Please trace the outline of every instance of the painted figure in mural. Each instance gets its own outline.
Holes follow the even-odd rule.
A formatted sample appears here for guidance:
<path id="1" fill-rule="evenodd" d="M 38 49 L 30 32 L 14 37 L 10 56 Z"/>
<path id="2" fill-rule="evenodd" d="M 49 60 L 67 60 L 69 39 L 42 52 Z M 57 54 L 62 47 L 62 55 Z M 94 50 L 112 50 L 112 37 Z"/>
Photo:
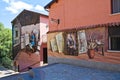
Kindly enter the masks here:
<path id="1" fill-rule="evenodd" d="M 30 35 L 30 42 L 26 47 L 26 51 L 31 51 L 32 49 L 32 52 L 35 52 L 35 33 L 34 35 L 33 30 Z"/>
<path id="2" fill-rule="evenodd" d="M 30 41 L 31 47 L 35 46 L 35 35 L 32 30 L 30 37 Z"/>
<path id="3" fill-rule="evenodd" d="M 25 46 L 27 46 L 28 45 L 30 41 L 29 38 L 29 34 L 26 30 L 25 36 L 24 34 Z"/>
<path id="4" fill-rule="evenodd" d="M 79 39 L 80 46 L 80 50 L 83 51 L 84 51 L 84 44 L 82 39 Z"/>
<path id="5" fill-rule="evenodd" d="M 78 33 L 78 50 L 79 54 L 84 53 L 88 52 L 87 51 L 87 43 L 86 39 L 85 30 L 80 30 Z"/>
<path id="6" fill-rule="evenodd" d="M 60 52 L 61 54 L 64 50 L 64 42 L 63 33 L 60 33 L 55 36 L 57 44 L 59 54 Z"/>
<path id="7" fill-rule="evenodd" d="M 36 34 L 35 31 L 32 31 L 30 35 L 29 34 L 29 39 L 30 40 L 27 40 L 28 38 L 25 40 L 28 42 L 24 44 L 26 44 L 26 49 L 27 53 L 28 51 L 32 52 L 36 52 L 37 48 L 37 44 L 38 45 L 36 41 L 36 37 L 37 39 L 38 41 L 38 38 L 36 36 L 36 35 L 39 36 L 38 34 L 40 33 Z M 25 34 L 27 38 L 28 35 L 26 34 Z"/>
<path id="8" fill-rule="evenodd" d="M 58 49 L 56 41 L 56 39 L 54 38 L 50 40 L 51 48 L 53 52 L 59 51 L 58 50 Z"/>
<path id="9" fill-rule="evenodd" d="M 68 54 L 73 55 L 75 55 L 76 46 L 74 45 L 76 44 L 72 34 L 71 33 L 67 35 L 67 50 Z"/>
<path id="10" fill-rule="evenodd" d="M 33 32 L 35 36 L 35 40 L 37 46 L 38 45 L 39 37 L 39 30 L 37 29 L 33 29 Z"/>
<path id="11" fill-rule="evenodd" d="M 104 55 L 104 49 L 103 51 L 104 43 L 103 44 L 102 40 L 98 40 L 96 39 L 95 41 L 97 45 L 97 47 L 95 48 L 98 53 L 99 49 L 101 49 L 103 57 Z"/>

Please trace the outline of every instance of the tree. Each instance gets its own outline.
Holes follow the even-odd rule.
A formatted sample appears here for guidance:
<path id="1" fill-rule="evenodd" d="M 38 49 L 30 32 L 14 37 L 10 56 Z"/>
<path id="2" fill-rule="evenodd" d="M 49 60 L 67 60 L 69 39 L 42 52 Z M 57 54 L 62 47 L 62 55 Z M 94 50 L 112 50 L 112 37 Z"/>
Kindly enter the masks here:
<path id="1" fill-rule="evenodd" d="M 12 59 L 12 33 L 11 29 L 5 28 L 3 24 L 1 22 L 0 25 L 0 61 L 1 65 L 2 65 L 7 68 L 10 68 L 11 67 Z"/>

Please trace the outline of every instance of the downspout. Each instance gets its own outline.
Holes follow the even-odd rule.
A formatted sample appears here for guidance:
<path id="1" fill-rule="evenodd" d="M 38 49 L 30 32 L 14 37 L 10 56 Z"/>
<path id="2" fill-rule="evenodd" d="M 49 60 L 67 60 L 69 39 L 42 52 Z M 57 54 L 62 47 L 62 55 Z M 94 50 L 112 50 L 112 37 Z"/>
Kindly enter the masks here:
<path id="1" fill-rule="evenodd" d="M 40 40 L 39 38 L 40 42 L 40 46 L 39 44 L 40 50 L 39 52 L 40 56 L 40 66 L 43 66 L 43 52 L 41 46 L 42 48 L 42 42 L 41 37 L 41 27 L 40 22 L 41 24 L 41 18 L 40 20 L 41 15 L 40 14 L 39 20 L 39 24 L 40 30 L 39 28 L 40 32 L 40 34 L 39 32 L 40 36 L 39 34 Z"/>
<path id="2" fill-rule="evenodd" d="M 14 50 L 13 51 L 14 47 L 13 49 L 14 45 L 14 26 L 12 22 L 11 21 L 12 27 L 12 59 L 14 60 L 13 54 L 15 53 L 13 52 Z"/>

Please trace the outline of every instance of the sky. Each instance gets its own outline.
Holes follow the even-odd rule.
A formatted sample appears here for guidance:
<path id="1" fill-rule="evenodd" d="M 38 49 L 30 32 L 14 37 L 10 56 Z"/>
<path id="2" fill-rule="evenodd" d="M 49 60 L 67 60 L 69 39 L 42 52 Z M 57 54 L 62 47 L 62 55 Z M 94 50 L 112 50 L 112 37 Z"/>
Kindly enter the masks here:
<path id="1" fill-rule="evenodd" d="M 25 9 L 30 10 L 35 12 L 44 13 L 42 14 L 47 14 L 48 16 L 48 12 L 44 10 L 44 6 L 50 2 L 52 0 L 0 0 L 0 22 L 3 23 L 6 28 L 8 28 L 12 29 L 11 21 L 15 18 L 16 18 L 17 15 L 21 13 L 19 12 L 23 12 L 21 11 Z"/>

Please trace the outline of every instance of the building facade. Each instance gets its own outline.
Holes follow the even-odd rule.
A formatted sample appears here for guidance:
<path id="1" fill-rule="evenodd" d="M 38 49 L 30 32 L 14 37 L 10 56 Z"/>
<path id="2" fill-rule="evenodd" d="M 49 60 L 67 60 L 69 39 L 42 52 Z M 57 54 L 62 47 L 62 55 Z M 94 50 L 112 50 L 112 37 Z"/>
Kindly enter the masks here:
<path id="1" fill-rule="evenodd" d="M 69 55 L 78 56 L 82 54 L 83 53 L 87 53 L 88 49 L 88 45 L 89 41 L 94 41 L 104 45 L 101 51 L 107 52 L 108 51 L 120 51 L 120 46 L 119 48 L 120 40 L 120 13 L 120 1 L 118 0 L 103 0 L 105 1 L 99 0 L 74 0 L 53 0 L 45 6 L 45 9 L 48 10 L 49 14 L 49 28 L 47 45 L 48 49 L 48 55 L 53 57 L 57 57 L 65 58 L 65 56 L 63 57 L 63 55 L 68 55 L 70 57 Z M 62 54 L 58 56 L 57 56 L 56 53 Z"/>
<path id="2" fill-rule="evenodd" d="M 46 33 L 47 33 L 49 29 L 48 24 L 48 16 L 43 14 L 27 10 L 23 10 L 11 23 L 12 23 L 12 30 L 13 38 L 12 36 L 13 42 L 13 59 L 16 59 L 14 60 L 18 59 L 20 68 L 22 68 L 22 69 L 27 67 L 39 61 L 39 66 L 40 64 L 40 56 L 37 56 L 33 55 L 35 59 L 31 60 L 32 61 L 28 60 L 27 64 L 28 63 L 32 62 L 32 63 L 23 67 L 24 66 L 20 66 L 24 61 L 23 62 L 21 57 L 20 59 L 22 60 L 19 60 L 20 55 L 21 56 L 24 57 L 22 56 L 27 57 L 22 59 L 24 59 L 24 60 L 26 59 L 27 62 L 27 59 L 29 59 L 29 56 L 25 55 L 27 56 L 21 55 L 24 54 L 20 52 L 23 51 L 24 51 L 30 55 L 31 55 L 31 53 L 36 53 L 36 55 L 39 55 L 40 53 L 40 49 L 41 49 L 40 47 L 42 43 L 46 43 L 47 42 L 46 38 L 47 40 L 46 36 L 47 38 Z M 29 53 L 30 51 L 30 54 Z"/>

